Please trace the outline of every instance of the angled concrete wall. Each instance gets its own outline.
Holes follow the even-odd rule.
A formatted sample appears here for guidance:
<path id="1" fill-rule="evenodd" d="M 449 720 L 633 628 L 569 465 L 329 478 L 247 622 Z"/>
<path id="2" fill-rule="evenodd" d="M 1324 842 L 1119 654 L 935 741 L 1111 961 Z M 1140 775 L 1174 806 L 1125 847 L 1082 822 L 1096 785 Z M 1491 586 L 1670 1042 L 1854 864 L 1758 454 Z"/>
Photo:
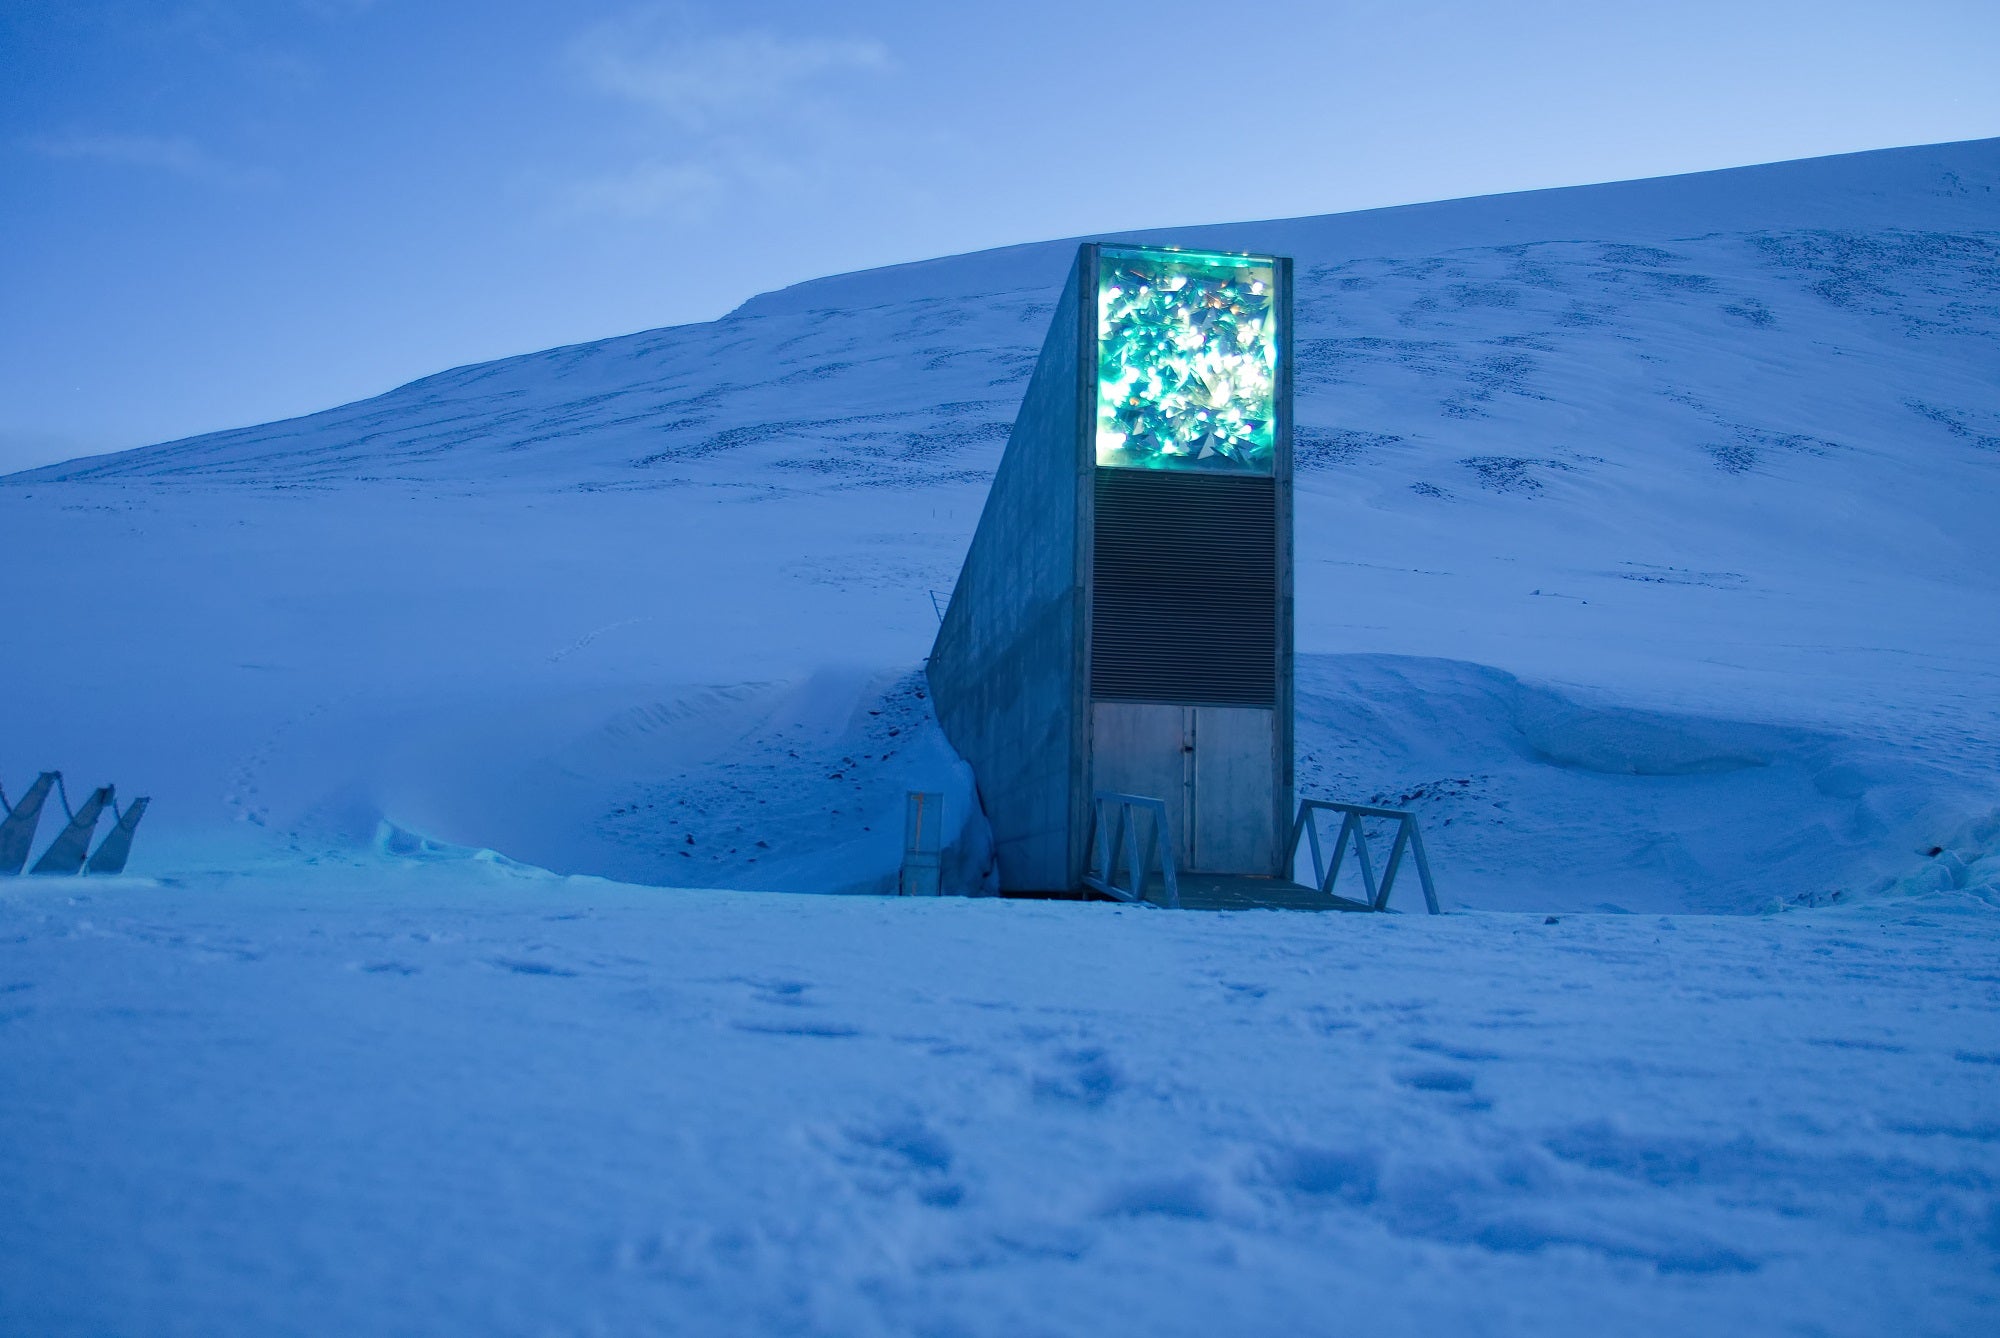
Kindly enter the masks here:
<path id="1" fill-rule="evenodd" d="M 1089 798 L 1085 775 L 1088 719 L 1086 651 L 1089 462 L 1082 453 L 1087 397 L 1083 351 L 1094 337 L 1094 267 L 1079 260 L 1070 273 L 934 647 L 928 670 L 936 711 L 948 738 L 973 769 L 992 830 L 1001 884 L 1008 891 L 1068 891 L 1081 882 Z"/>
<path id="2" fill-rule="evenodd" d="M 1087 865 L 1093 790 L 1102 788 L 1157 797 L 1166 803 L 1180 867 L 1263 878 L 1279 874 L 1292 805 L 1291 265 L 1276 257 L 1275 438 L 1267 472 L 1205 475 L 1097 463 L 1100 246 L 1086 243 L 1078 251 L 933 649 L 927 672 L 938 717 L 950 743 L 971 767 L 993 837 L 1000 888 L 1009 893 L 1068 893 L 1080 888 Z M 1170 559 L 1196 555 L 1195 530 L 1262 560 L 1263 579 L 1233 584 L 1226 562 L 1175 573 Z M 1114 506 L 1124 482 L 1150 478 L 1137 513 Z M 1258 632 L 1239 616 L 1243 600 L 1261 598 L 1269 611 Z M 1099 589 L 1099 518 L 1112 554 Z M 1270 657 L 1261 666 L 1245 661 L 1248 646 Z M 1094 683 L 1093 655 L 1105 669 L 1105 683 Z M 1100 600 L 1106 609 L 1104 628 L 1094 627 Z M 1142 512 L 1151 530 L 1127 523 Z M 1143 552 L 1160 554 L 1157 573 Z"/>

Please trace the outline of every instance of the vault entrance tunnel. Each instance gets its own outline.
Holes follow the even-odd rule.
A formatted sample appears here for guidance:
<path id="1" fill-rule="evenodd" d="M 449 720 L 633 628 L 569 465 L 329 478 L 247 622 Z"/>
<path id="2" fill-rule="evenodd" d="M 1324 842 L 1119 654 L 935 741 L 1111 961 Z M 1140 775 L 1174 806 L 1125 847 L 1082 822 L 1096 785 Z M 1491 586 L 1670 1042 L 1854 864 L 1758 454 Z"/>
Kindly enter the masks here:
<path id="1" fill-rule="evenodd" d="M 972 767 L 994 836 L 1002 891 L 1060 893 L 1081 887 L 1087 863 L 1093 793 L 1109 790 L 1163 801 L 1176 864 L 1193 872 L 1278 877 L 1292 812 L 1291 261 L 1278 257 L 1088 244 L 1079 249 L 930 659 L 929 674 L 937 712 L 949 739 Z"/>

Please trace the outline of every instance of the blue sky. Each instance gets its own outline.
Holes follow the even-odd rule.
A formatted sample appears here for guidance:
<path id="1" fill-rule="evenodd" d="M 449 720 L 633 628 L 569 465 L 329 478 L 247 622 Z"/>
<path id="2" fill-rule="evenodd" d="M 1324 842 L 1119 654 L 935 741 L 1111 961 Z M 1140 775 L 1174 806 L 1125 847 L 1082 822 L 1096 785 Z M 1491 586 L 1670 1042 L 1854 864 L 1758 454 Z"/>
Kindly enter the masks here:
<path id="1" fill-rule="evenodd" d="M 1047 2 L 514 3 L 393 0 L 206 0 L 190 4 L 3 1 L 0 40 L 0 470 L 308 412 L 461 363 L 718 315 L 754 292 L 826 273 L 1080 232 L 1317 213 L 2000 134 L 2000 4 L 1961 2 L 1584 4 Z"/>

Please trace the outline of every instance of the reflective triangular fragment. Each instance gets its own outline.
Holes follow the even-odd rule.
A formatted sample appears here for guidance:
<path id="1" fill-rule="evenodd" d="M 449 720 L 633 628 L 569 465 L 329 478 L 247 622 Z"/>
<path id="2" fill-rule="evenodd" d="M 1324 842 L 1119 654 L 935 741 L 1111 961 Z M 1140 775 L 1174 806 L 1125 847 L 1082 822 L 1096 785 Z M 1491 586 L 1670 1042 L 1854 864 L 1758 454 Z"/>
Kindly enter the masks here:
<path id="1" fill-rule="evenodd" d="M 44 803 L 59 774 L 55 772 L 43 772 L 0 824 L 0 875 L 17 875 L 25 866 Z"/>
<path id="2" fill-rule="evenodd" d="M 103 808 L 112 801 L 113 787 L 106 786 L 98 788 L 75 814 L 68 825 L 33 868 L 34 875 L 81 873 L 88 852 L 90 839 Z"/>
<path id="3" fill-rule="evenodd" d="M 95 874 L 117 874 L 123 872 L 130 852 L 134 832 L 149 803 L 148 797 L 140 797 L 132 802 L 124 811 L 87 863 L 86 871 Z"/>

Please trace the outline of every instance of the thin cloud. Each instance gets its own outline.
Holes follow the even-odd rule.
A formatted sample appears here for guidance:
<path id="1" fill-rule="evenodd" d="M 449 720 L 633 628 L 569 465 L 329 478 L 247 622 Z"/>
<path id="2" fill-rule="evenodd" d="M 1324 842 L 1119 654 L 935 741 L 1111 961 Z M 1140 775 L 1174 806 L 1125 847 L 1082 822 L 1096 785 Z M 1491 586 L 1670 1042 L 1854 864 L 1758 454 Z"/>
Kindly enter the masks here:
<path id="1" fill-rule="evenodd" d="M 628 221 L 662 217 L 691 221 L 705 219 L 731 186 L 728 180 L 714 169 L 700 164 L 645 161 L 622 170 L 575 182 L 566 193 L 570 213 L 607 216 Z"/>
<path id="2" fill-rule="evenodd" d="M 302 6 L 308 12 L 323 19 L 338 20 L 354 17 L 376 7 L 380 0 L 302 0 Z"/>
<path id="3" fill-rule="evenodd" d="M 249 175 L 218 159 L 188 137 L 74 132 L 32 136 L 21 141 L 26 150 L 57 161 L 84 161 L 166 172 L 188 178 L 234 185 L 249 181 Z"/>
<path id="4" fill-rule="evenodd" d="M 557 216 L 709 223 L 726 214 L 781 197 L 794 203 L 856 179 L 881 176 L 880 158 L 895 129 L 857 123 L 851 109 L 856 93 L 895 67 L 888 47 L 867 37 L 781 34 L 764 27 L 718 32 L 684 7 L 649 6 L 587 28 L 565 45 L 560 57 L 574 84 L 617 110 L 618 119 L 599 143 L 620 146 L 592 172 L 557 183 L 554 195 Z"/>
<path id="5" fill-rule="evenodd" d="M 566 54 L 571 68 L 593 91 L 647 106 L 683 131 L 713 131 L 794 112 L 830 77 L 884 71 L 892 65 L 887 47 L 871 38 L 784 37 L 762 29 L 729 33 L 698 33 L 671 11 L 645 10 L 592 27 L 572 41 Z"/>
<path id="6" fill-rule="evenodd" d="M 775 199 L 797 201 L 816 197 L 852 183 L 855 165 L 833 150 L 824 155 L 773 152 L 748 141 L 734 139 L 711 147 L 705 158 L 649 156 L 622 167 L 570 182 L 562 189 L 557 213 L 572 217 L 607 217 L 628 221 L 665 219 L 688 224 L 710 223 L 747 203 Z"/>

